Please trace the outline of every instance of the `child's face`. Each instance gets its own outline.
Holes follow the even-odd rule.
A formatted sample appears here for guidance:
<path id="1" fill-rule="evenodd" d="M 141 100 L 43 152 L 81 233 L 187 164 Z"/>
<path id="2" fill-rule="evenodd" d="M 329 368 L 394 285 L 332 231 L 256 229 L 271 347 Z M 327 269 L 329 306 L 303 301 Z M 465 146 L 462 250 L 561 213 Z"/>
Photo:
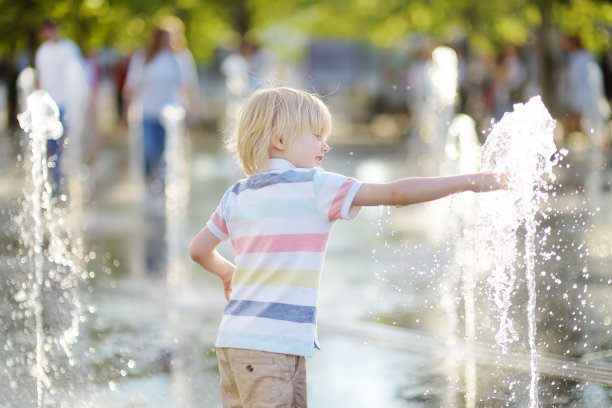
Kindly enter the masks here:
<path id="1" fill-rule="evenodd" d="M 311 168 L 320 166 L 324 156 L 330 149 L 324 138 L 320 135 L 314 135 L 311 129 L 308 129 L 301 134 L 297 136 L 292 149 L 289 153 L 289 157 L 288 160 L 298 168 Z"/>

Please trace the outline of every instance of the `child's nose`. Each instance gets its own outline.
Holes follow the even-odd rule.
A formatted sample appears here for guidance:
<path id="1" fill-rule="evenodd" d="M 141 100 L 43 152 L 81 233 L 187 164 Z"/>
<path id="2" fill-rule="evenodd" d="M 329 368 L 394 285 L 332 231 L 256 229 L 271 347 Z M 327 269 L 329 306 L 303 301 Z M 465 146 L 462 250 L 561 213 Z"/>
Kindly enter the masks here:
<path id="1" fill-rule="evenodd" d="M 331 149 L 329 145 L 324 141 L 323 142 L 321 148 L 322 151 L 326 153 L 330 151 Z"/>

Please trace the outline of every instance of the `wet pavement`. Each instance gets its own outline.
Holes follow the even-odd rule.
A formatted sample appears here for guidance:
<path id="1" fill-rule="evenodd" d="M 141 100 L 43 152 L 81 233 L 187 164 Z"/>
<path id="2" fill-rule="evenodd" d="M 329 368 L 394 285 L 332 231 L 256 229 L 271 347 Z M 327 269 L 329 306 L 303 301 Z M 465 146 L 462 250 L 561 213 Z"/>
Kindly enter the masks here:
<path id="1" fill-rule="evenodd" d="M 165 259 L 167 226 L 159 202 L 144 195 L 131 171 L 128 143 L 119 136 L 109 141 L 92 162 L 81 190 L 86 199 L 81 213 L 68 218 L 82 227 L 85 253 L 90 254 L 87 270 L 96 275 L 84 283 L 82 290 L 83 317 L 78 342 L 71 348 L 76 361 L 72 367 L 59 352 L 54 357 L 56 371 L 45 407 L 219 407 L 214 339 L 225 301 L 220 282 L 187 259 L 189 241 L 208 219 L 226 188 L 241 175 L 231 157 L 221 149 L 217 134 L 192 134 L 189 152 L 189 201 L 177 244 L 185 256 L 168 276 Z M 441 266 L 449 262 L 456 237 L 448 235 L 449 215 L 458 198 L 404 208 L 364 208 L 355 221 L 336 223 L 330 240 L 323 276 L 319 312 L 321 349 L 308 362 L 308 398 L 312 407 L 528 407 L 529 371 L 489 343 L 494 323 L 486 310 L 489 304 L 484 284 L 477 292 L 477 329 L 484 347 L 471 354 L 457 345 L 462 343 L 464 328 L 449 335 L 449 316 L 442 306 L 444 295 L 439 287 L 448 277 Z M 545 245 L 557 247 L 560 259 L 541 260 L 538 305 L 538 340 L 543 359 L 539 388 L 541 407 L 608 407 L 612 397 L 610 262 L 612 258 L 612 210 L 607 193 L 600 193 L 595 210 L 578 189 L 574 172 L 582 174 L 581 155 L 567 157 L 568 169 L 559 168 L 564 185 L 550 205 L 556 209 L 541 228 L 551 227 L 554 236 Z M 327 169 L 374 182 L 420 174 L 421 152 L 402 141 L 344 137 L 331 142 L 332 148 L 323 165 Z M 18 408 L 36 406 L 36 388 L 27 368 L 7 367 L 0 373 L 10 381 L 0 381 L 0 406 Z M 4 165 L 0 185 L 6 243 L 15 244 L 8 210 L 20 194 L 21 174 L 9 161 Z M 5 305 L 1 319 L 3 340 L 15 342 L 19 329 L 8 323 L 10 313 Z M 521 286 L 516 294 L 516 320 L 522 337 L 525 292 Z M 458 319 L 462 321 L 465 299 L 458 294 L 451 299 Z M 529 358 L 523 337 L 513 351 L 515 360 Z M 11 355 L 27 348 L 5 347 L 4 361 L 24 361 Z M 2 255 L 10 266 L 15 254 L 3 244 Z M 4 279 L 15 272 L 14 266 L 2 269 Z M 229 244 L 222 244 L 220 251 L 231 258 Z M 6 304 L 14 292 L 3 290 Z"/>

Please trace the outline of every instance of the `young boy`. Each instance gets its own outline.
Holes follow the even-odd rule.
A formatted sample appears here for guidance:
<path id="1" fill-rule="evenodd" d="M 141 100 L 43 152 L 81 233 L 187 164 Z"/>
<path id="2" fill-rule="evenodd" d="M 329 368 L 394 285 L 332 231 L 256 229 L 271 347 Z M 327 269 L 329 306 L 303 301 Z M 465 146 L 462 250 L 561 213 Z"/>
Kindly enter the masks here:
<path id="1" fill-rule="evenodd" d="M 331 227 L 335 220 L 355 218 L 360 207 L 386 205 L 401 206 L 433 200 L 464 191 L 484 192 L 504 188 L 503 175 L 490 173 L 428 178 L 406 178 L 383 184 L 364 183 L 352 178 L 324 171 L 319 165 L 330 148 L 326 141 L 331 129 L 331 115 L 319 97 L 289 87 L 258 90 L 245 102 L 240 112 L 230 146 L 237 152 L 239 162 L 247 177 L 229 188 L 204 228 L 196 236 L 190 246 L 190 257 L 205 269 L 221 278 L 227 300 L 216 343 L 219 364 L 221 399 L 224 407 L 307 407 L 305 357 L 310 356 L 317 345 L 316 324 L 317 295 L 323 260 Z M 235 265 L 220 255 L 216 249 L 222 240 L 230 240 L 235 253 Z"/>

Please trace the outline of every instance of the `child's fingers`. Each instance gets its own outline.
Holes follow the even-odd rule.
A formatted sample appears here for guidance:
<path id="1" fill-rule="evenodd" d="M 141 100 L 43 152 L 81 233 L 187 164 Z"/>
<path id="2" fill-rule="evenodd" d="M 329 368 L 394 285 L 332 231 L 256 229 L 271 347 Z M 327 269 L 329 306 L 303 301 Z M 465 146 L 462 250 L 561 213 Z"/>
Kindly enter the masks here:
<path id="1" fill-rule="evenodd" d="M 488 172 L 483 174 L 481 181 L 480 187 L 480 191 L 483 192 L 499 190 L 508 188 L 509 180 L 508 174 L 505 172 Z"/>
<path id="2" fill-rule="evenodd" d="M 507 171 L 501 173 L 497 173 L 497 181 L 499 185 L 500 189 L 507 189 L 509 186 L 509 175 Z"/>
<path id="3" fill-rule="evenodd" d="M 232 290 L 231 285 L 231 283 L 227 284 L 224 283 L 224 292 L 226 300 L 229 301 Z"/>

